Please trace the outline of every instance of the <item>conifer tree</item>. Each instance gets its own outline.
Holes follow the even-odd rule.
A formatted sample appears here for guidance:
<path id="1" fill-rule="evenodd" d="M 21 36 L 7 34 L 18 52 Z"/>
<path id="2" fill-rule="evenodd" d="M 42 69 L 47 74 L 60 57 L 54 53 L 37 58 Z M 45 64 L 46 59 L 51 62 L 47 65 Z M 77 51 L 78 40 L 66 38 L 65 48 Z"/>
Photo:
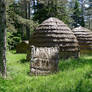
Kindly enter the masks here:
<path id="1" fill-rule="evenodd" d="M 73 26 L 75 27 L 80 26 L 84 26 L 85 25 L 84 20 L 83 12 L 79 5 L 79 4 L 78 0 L 75 0 L 75 5 L 73 10 L 73 14 L 72 17 L 74 21 Z"/>
<path id="2" fill-rule="evenodd" d="M 63 1 L 65 0 L 46 0 L 42 1 L 38 1 L 37 6 L 36 4 L 37 11 L 35 11 L 33 19 L 39 22 L 40 23 L 46 19 L 50 17 L 56 17 L 68 24 L 69 22 L 69 18 L 70 18 L 68 13 L 69 13 L 67 10 L 66 3 L 67 5 L 67 0 Z"/>

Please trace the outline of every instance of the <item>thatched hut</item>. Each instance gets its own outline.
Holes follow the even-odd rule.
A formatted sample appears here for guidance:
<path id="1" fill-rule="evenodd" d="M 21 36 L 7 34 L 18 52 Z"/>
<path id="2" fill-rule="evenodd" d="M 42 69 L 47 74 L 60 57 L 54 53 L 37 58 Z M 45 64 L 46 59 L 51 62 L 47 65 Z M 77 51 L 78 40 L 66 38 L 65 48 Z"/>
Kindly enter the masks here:
<path id="1" fill-rule="evenodd" d="M 27 51 L 29 47 L 29 41 L 23 41 L 19 43 L 18 43 L 16 47 L 16 53 L 27 53 Z"/>
<path id="2" fill-rule="evenodd" d="M 76 57 L 78 57 L 78 49 L 79 51 L 78 46 L 78 42 L 76 38 L 73 33 L 68 26 L 58 19 L 56 18 L 50 18 L 46 20 L 41 24 L 39 26 L 34 33 L 34 34 L 30 40 L 31 44 L 29 45 L 33 45 L 38 47 L 42 46 L 40 47 L 45 47 L 58 46 L 56 45 L 60 46 L 60 50 L 61 56 L 60 54 L 61 58 Z"/>
<path id="3" fill-rule="evenodd" d="M 56 18 L 50 18 L 46 20 L 41 24 L 40 24 L 31 37 L 29 43 L 30 41 L 30 46 L 32 46 L 31 53 L 31 73 L 36 74 L 47 74 L 57 71 L 59 58 L 59 50 L 61 54 L 61 56 L 66 58 L 71 56 L 78 57 L 78 42 L 72 31 L 67 27 L 68 26 L 63 23 L 63 22 Z"/>
<path id="4" fill-rule="evenodd" d="M 80 48 L 80 53 L 83 54 L 88 54 L 92 53 L 92 31 L 89 30 L 89 29 L 79 26 L 81 27 L 78 27 L 72 30 L 77 38 L 79 42 Z"/>

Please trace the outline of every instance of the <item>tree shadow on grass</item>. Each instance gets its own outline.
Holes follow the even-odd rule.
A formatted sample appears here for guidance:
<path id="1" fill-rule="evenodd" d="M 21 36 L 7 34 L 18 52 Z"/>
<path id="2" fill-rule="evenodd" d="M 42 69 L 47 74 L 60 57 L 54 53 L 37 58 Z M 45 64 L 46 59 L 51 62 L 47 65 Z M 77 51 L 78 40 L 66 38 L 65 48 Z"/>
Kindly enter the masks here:
<path id="1" fill-rule="evenodd" d="M 83 65 L 88 65 L 92 66 L 92 58 L 87 58 L 87 59 L 83 57 L 82 57 L 78 59 L 72 59 L 64 60 L 60 60 L 59 65 L 59 70 L 64 71 L 70 69 L 74 70 L 75 69 L 81 67 L 85 66 Z"/>
<path id="2" fill-rule="evenodd" d="M 21 59 L 21 60 L 17 62 L 23 63 L 27 63 L 29 62 L 25 59 Z"/>
<path id="3" fill-rule="evenodd" d="M 25 53 L 17 53 L 16 50 L 11 50 L 10 52 L 13 54 L 27 54 Z"/>

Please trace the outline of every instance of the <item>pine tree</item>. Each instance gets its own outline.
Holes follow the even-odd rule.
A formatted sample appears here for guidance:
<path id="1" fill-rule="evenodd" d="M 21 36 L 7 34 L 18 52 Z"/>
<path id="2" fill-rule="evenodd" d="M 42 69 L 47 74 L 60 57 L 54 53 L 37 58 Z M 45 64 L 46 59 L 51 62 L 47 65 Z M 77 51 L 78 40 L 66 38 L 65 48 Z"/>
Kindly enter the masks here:
<path id="1" fill-rule="evenodd" d="M 83 10 L 84 9 L 81 9 L 81 19 L 80 24 L 83 28 L 85 25 L 84 17 Z"/>
<path id="2" fill-rule="evenodd" d="M 84 21 L 83 10 L 80 8 L 78 0 L 75 0 L 75 5 L 73 10 L 73 14 L 72 17 L 74 21 L 73 26 L 75 27 L 80 26 L 84 26 L 85 25 Z"/>
<path id="3" fill-rule="evenodd" d="M 42 2 L 41 3 L 40 0 L 36 6 L 37 11 L 35 11 L 33 19 L 39 22 L 40 23 L 46 19 L 50 17 L 56 17 L 68 24 L 69 22 L 69 18 L 70 18 L 68 13 L 69 13 L 67 10 L 66 6 L 67 2 L 67 0 L 63 1 L 65 0 L 45 0 Z"/>

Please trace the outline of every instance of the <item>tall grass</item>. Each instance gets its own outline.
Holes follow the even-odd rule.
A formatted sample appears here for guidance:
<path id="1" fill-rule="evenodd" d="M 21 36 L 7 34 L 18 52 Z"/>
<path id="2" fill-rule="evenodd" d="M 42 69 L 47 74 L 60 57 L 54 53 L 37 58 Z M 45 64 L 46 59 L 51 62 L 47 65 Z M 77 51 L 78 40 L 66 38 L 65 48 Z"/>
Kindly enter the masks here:
<path id="1" fill-rule="evenodd" d="M 0 78 L 0 92 L 92 92 L 92 56 L 89 55 L 83 56 L 79 59 L 75 60 L 76 59 L 60 60 L 59 67 L 59 71 L 55 74 L 50 75 L 46 76 L 31 76 L 29 75 L 30 69 L 30 62 L 28 62 L 24 59 L 26 59 L 26 55 L 24 54 L 17 54 L 14 52 L 7 52 L 7 79 L 4 79 Z"/>

